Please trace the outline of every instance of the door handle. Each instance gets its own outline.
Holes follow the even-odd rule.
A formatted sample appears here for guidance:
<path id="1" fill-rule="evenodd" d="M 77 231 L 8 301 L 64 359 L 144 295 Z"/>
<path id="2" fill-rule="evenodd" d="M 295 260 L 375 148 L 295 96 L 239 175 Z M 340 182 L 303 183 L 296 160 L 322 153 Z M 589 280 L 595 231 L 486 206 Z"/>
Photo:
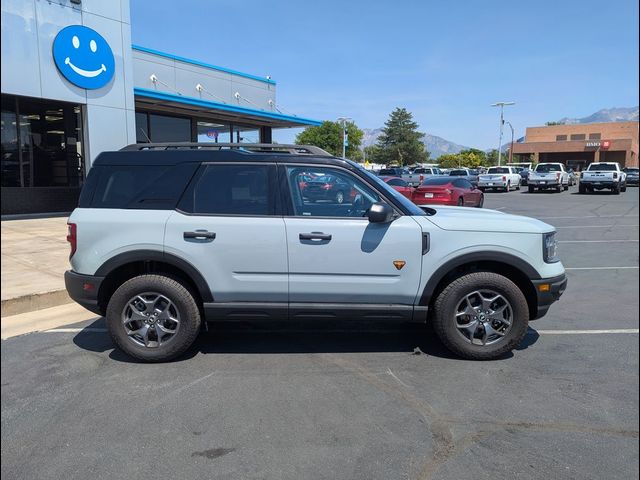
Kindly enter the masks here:
<path id="1" fill-rule="evenodd" d="M 312 232 L 310 233 L 300 233 L 299 235 L 299 239 L 302 240 L 314 240 L 329 241 L 333 238 L 331 234 L 325 234 L 321 232 Z"/>
<path id="2" fill-rule="evenodd" d="M 199 230 L 195 231 L 187 231 L 183 233 L 183 239 L 193 239 L 214 240 L 216 237 L 216 233 L 203 230 Z"/>

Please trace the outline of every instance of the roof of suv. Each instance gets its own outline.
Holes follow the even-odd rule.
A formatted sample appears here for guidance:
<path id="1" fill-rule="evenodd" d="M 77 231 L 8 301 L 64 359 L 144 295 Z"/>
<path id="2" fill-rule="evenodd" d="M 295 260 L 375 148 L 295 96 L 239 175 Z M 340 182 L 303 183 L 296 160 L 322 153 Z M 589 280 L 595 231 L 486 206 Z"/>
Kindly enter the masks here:
<path id="1" fill-rule="evenodd" d="M 253 144 L 222 143 L 148 143 L 128 145 L 119 151 L 103 152 L 93 162 L 93 166 L 112 165 L 174 165 L 182 163 L 217 162 L 245 162 L 276 161 L 284 163 L 292 163 L 303 162 L 348 166 L 349 162 L 343 159 L 336 157 L 317 147 L 305 145 Z"/>

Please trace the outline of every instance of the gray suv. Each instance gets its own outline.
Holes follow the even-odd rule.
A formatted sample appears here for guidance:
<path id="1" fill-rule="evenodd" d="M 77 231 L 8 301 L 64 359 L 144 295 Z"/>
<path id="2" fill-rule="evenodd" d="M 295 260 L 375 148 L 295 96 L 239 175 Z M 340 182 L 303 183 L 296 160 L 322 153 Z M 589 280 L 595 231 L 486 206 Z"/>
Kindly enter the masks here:
<path id="1" fill-rule="evenodd" d="M 167 361 L 181 354 L 193 343 L 204 321 L 276 319 L 313 322 L 322 319 L 391 320 L 433 323 L 437 335 L 450 350 L 467 359 L 493 359 L 515 348 L 526 333 L 528 321 L 543 316 L 566 288 L 565 270 L 558 258 L 554 227 L 537 220 L 494 211 L 451 207 L 419 208 L 355 162 L 337 158 L 311 146 L 256 144 L 139 144 L 100 154 L 91 168 L 80 196 L 79 205 L 69 218 L 70 270 L 64 275 L 69 296 L 90 310 L 105 316 L 112 341 L 129 355 L 145 361 Z"/>

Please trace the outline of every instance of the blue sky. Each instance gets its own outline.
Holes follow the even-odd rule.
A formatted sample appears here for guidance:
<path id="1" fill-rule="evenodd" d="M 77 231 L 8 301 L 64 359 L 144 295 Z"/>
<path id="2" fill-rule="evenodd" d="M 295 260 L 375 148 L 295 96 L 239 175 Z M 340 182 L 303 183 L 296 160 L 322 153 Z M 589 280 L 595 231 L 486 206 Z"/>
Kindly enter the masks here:
<path id="1" fill-rule="evenodd" d="M 352 117 L 361 128 L 381 127 L 392 109 L 399 106 L 411 111 L 421 130 L 461 144 L 482 148 L 497 147 L 498 111 L 488 105 L 501 99 L 518 102 L 505 113 L 521 137 L 526 127 L 565 117 L 582 117 L 602 108 L 638 106 L 638 0 L 609 0 L 605 3 L 590 0 L 522 1 L 362 1 L 166 0 L 131 0 L 132 38 L 135 44 L 258 75 L 270 75 L 277 83 L 277 102 L 287 110 L 308 118 L 327 120 L 343 116 Z M 273 133 L 276 140 L 290 141 L 294 132 Z"/>

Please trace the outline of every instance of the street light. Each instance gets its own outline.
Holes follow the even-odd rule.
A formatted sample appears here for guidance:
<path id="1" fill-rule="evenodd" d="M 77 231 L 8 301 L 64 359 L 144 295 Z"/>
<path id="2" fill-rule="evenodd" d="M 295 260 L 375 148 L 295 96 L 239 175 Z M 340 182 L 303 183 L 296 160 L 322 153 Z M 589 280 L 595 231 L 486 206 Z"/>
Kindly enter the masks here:
<path id="1" fill-rule="evenodd" d="M 348 117 L 340 117 L 336 120 L 342 124 L 343 131 L 342 146 L 342 158 L 346 160 L 346 148 L 348 141 L 347 136 L 346 125 L 347 121 L 352 120 L 352 118 Z"/>
<path id="2" fill-rule="evenodd" d="M 498 106 L 500 107 L 500 135 L 498 151 L 498 166 L 502 165 L 501 164 L 501 152 L 503 133 L 504 120 L 503 115 L 504 106 L 515 105 L 515 102 L 510 102 L 500 101 L 490 105 L 493 107 Z"/>
<path id="3" fill-rule="evenodd" d="M 511 131 L 511 141 L 509 153 L 509 163 L 512 163 L 513 157 L 514 136 L 514 129 L 512 125 L 509 121 L 506 121 L 506 124 L 510 127 Z"/>

